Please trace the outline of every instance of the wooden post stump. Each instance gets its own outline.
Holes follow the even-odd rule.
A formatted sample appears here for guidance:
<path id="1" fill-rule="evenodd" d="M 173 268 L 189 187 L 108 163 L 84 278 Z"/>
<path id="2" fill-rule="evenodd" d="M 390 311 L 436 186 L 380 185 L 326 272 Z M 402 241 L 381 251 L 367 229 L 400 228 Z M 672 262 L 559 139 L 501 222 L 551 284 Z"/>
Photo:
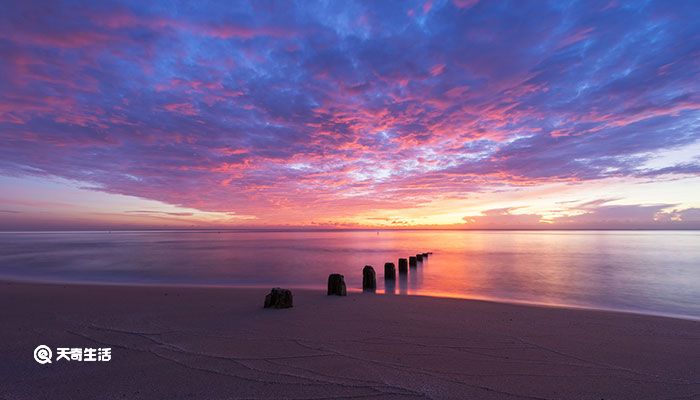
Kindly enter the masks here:
<path id="1" fill-rule="evenodd" d="M 264 308 L 273 308 L 278 309 L 289 308 L 293 307 L 293 296 L 290 290 L 286 289 L 278 288 L 272 288 L 270 293 L 266 295 L 264 304 Z"/>
<path id="2" fill-rule="evenodd" d="M 399 258 L 398 263 L 398 269 L 399 275 L 404 275 L 408 273 L 408 260 L 405 258 Z"/>
<path id="3" fill-rule="evenodd" d="M 346 286 L 344 280 L 344 276 L 340 274 L 330 274 L 328 280 L 328 288 L 327 295 L 347 296 L 346 290 Z"/>
<path id="4" fill-rule="evenodd" d="M 396 271 L 394 263 L 385 263 L 384 268 L 384 276 L 385 280 L 395 280 L 396 278 Z"/>
<path id="5" fill-rule="evenodd" d="M 376 292 L 376 275 L 375 271 L 372 266 L 367 265 L 363 269 L 363 291 L 368 292 Z"/>

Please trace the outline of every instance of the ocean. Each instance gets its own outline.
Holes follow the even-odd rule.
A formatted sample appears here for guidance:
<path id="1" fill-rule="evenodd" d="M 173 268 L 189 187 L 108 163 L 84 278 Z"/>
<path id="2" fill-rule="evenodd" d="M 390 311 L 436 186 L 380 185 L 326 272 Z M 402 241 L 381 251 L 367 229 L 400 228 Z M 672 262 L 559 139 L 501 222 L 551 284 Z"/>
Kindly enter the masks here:
<path id="1" fill-rule="evenodd" d="M 379 294 L 440 296 L 622 311 L 700 319 L 700 231 L 464 231 L 460 230 L 252 231 L 125 231 L 101 232 L 0 232 L 0 279 L 43 282 L 79 282 L 125 284 L 159 284 L 307 288 L 325 288 L 329 273 L 342 273 L 350 291 L 361 291 L 362 267 L 370 264 L 376 269 Z M 393 285 L 386 286 L 383 277 L 384 263 L 428 251 L 434 254 Z"/>

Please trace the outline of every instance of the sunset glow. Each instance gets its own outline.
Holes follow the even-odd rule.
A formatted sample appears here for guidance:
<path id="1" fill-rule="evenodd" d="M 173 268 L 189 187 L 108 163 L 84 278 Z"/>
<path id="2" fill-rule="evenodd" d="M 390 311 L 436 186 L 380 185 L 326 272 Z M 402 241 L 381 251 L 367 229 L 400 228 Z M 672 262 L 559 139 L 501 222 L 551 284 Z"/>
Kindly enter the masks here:
<path id="1" fill-rule="evenodd" d="M 399 228 L 412 227 L 487 228 L 700 228 L 700 9 L 694 1 L 643 2 L 637 1 L 498 2 L 471 0 L 413 2 L 292 2 L 212 3 L 29 1 L 5 3 L 0 19 L 0 230 L 67 229 L 290 227 L 349 228 Z"/>

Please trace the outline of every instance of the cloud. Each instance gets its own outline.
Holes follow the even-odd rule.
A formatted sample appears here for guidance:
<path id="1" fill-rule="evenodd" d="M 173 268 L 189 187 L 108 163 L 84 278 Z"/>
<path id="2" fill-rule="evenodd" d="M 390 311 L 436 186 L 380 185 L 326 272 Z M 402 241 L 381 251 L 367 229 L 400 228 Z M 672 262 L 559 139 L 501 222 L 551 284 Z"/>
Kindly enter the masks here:
<path id="1" fill-rule="evenodd" d="M 562 218 L 557 222 L 562 225 L 590 228 L 594 228 L 598 226 L 610 227 L 633 228 L 642 228 L 652 226 L 661 222 L 658 217 L 664 210 L 674 206 L 673 204 L 662 204 L 642 205 L 638 204 L 626 205 L 615 205 L 607 204 L 607 200 L 602 202 L 593 204 L 588 203 L 580 206 L 579 209 L 584 212 L 575 216 Z"/>
<path id="2" fill-rule="evenodd" d="M 542 222 L 543 218 L 541 215 L 533 214 L 520 214 L 512 213 L 518 208 L 503 208 L 499 209 L 493 209 L 482 211 L 481 216 L 472 216 L 464 217 L 463 219 L 467 227 L 477 229 L 541 229 L 547 225 Z"/>
<path id="3" fill-rule="evenodd" d="M 7 4 L 0 21 L 0 174 L 54 176 L 83 182 L 99 191 L 136 196 L 200 210 L 255 215 L 270 223 L 295 215 L 327 220 L 367 211 L 415 206 L 439 198 L 459 198 L 471 193 L 554 182 L 585 182 L 608 178 L 637 179 L 699 176 L 698 159 L 649 168 L 640 167 L 656 155 L 700 141 L 699 40 L 700 10 L 691 2 L 606 3 L 571 2 L 564 6 L 540 2 L 518 2 L 507 7 L 495 1 L 414 2 L 400 6 L 383 2 L 206 4 L 196 7 L 167 3 L 29 1 Z M 523 225 L 537 224 L 536 217 L 511 210 L 484 216 L 494 223 L 510 218 Z M 653 212 L 651 208 L 625 210 L 608 208 L 587 217 L 613 218 L 611 213 Z"/>
<path id="4" fill-rule="evenodd" d="M 481 215 L 469 216 L 463 218 L 467 228 L 478 229 L 546 229 L 551 228 L 566 229 L 700 229 L 700 208 L 679 209 L 673 204 L 608 204 L 620 199 L 598 199 L 593 201 L 583 202 L 567 202 L 563 208 L 551 211 L 556 212 L 559 216 L 547 218 L 544 214 L 518 213 L 519 207 L 493 209 L 482 211 Z"/>
<path id="5" fill-rule="evenodd" d="M 168 212 L 160 211 L 140 210 L 128 210 L 123 212 L 126 212 L 124 213 L 137 214 L 153 214 L 157 215 L 159 214 L 171 216 L 190 216 L 195 215 L 191 212 Z"/>
<path id="6" fill-rule="evenodd" d="M 689 208 L 680 210 L 676 209 L 669 211 L 657 214 L 656 216 L 656 220 L 662 222 L 681 224 L 691 224 L 695 226 L 700 226 L 700 208 Z"/>

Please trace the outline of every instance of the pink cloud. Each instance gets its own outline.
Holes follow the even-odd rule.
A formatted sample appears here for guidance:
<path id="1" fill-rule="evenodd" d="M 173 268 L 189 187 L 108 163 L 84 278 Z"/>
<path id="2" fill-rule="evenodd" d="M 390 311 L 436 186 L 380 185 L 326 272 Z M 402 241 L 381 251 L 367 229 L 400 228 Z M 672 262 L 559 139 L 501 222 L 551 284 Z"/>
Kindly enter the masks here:
<path id="1" fill-rule="evenodd" d="M 169 111 L 185 115 L 192 116 L 198 115 L 198 111 L 196 107 L 189 103 L 169 103 L 171 104 L 166 104 L 162 107 Z"/>
<path id="2" fill-rule="evenodd" d="M 457 7 L 463 9 L 467 9 L 472 7 L 476 5 L 479 1 L 480 0 L 453 0 L 453 4 Z"/>
<path id="3" fill-rule="evenodd" d="M 437 64 L 431 68 L 430 71 L 430 72 L 432 76 L 436 76 L 441 74 L 444 72 L 445 66 L 444 64 Z"/>

